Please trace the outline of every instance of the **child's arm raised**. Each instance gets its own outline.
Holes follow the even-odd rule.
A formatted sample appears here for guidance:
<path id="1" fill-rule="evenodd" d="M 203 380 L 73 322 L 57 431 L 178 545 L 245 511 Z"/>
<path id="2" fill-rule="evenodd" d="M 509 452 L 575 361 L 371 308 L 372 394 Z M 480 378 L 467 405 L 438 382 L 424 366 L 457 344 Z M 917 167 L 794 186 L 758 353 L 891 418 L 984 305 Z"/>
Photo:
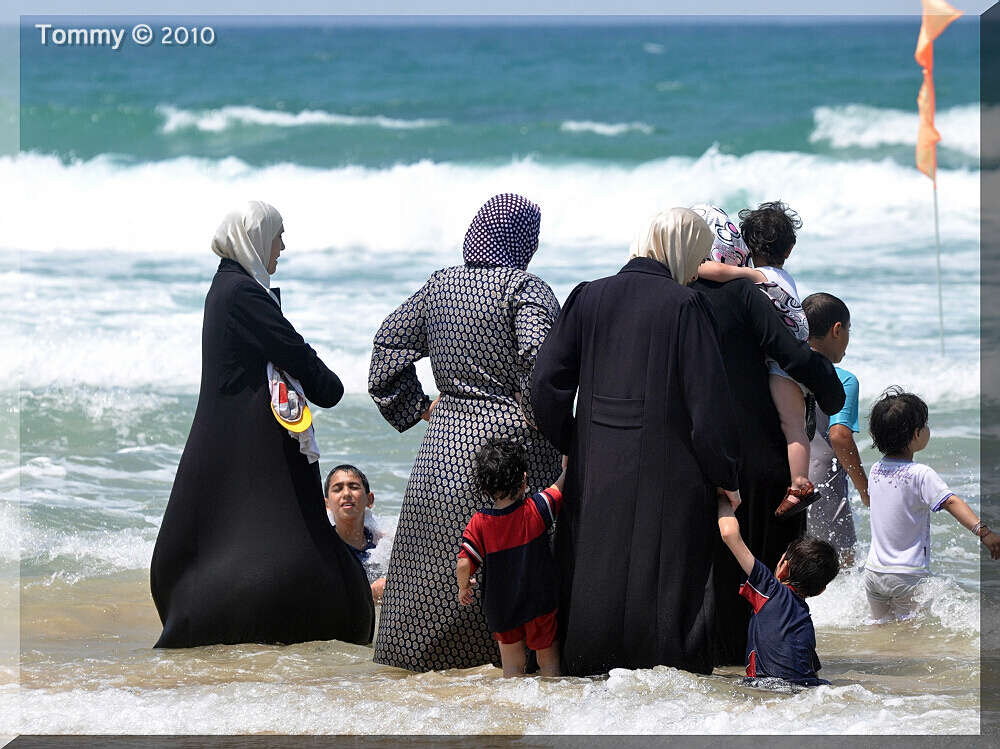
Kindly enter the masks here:
<path id="1" fill-rule="evenodd" d="M 868 492 L 868 480 L 862 464 L 857 446 L 850 427 L 843 424 L 833 424 L 829 430 L 829 438 L 838 460 L 844 468 L 858 492 L 865 507 L 870 507 L 870 500 Z"/>
<path id="2" fill-rule="evenodd" d="M 950 495 L 941 506 L 956 518 L 958 522 L 969 530 L 973 530 L 990 551 L 991 558 L 995 560 L 1000 559 L 1000 537 L 984 524 L 977 528 L 975 527 L 980 524 L 980 520 L 965 501 L 955 495 Z"/>
<path id="3" fill-rule="evenodd" d="M 568 456 L 564 455 L 562 458 L 562 469 L 561 473 L 554 483 L 550 488 L 554 488 L 562 494 L 566 476 L 568 464 Z"/>
<path id="4" fill-rule="evenodd" d="M 750 575 L 754 569 L 755 558 L 743 541 L 740 533 L 738 521 L 735 517 L 733 508 L 729 498 L 725 495 L 719 493 L 718 500 L 718 520 L 720 532 L 724 541 L 734 555 L 737 561 L 746 574 Z"/>
<path id="5" fill-rule="evenodd" d="M 741 278 L 746 278 L 755 283 L 763 283 L 768 279 L 759 271 L 748 266 L 744 267 L 732 266 L 725 263 L 709 260 L 701 263 L 698 269 L 699 277 L 705 279 L 722 283 Z"/>

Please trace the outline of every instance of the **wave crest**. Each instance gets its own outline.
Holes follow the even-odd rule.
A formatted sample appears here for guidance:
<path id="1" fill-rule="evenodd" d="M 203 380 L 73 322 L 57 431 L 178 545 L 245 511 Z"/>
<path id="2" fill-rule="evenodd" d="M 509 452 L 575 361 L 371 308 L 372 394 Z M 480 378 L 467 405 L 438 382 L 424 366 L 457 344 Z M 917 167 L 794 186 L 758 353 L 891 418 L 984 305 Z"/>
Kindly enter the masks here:
<path id="1" fill-rule="evenodd" d="M 833 149 L 861 148 L 870 149 L 886 146 L 916 146 L 919 121 L 918 112 L 873 107 L 865 105 L 853 104 L 838 107 L 820 106 L 813 111 L 815 127 L 808 140 L 812 143 L 828 141 Z M 940 147 L 951 149 L 976 158 L 980 156 L 980 142 L 979 131 L 980 104 L 968 104 L 937 112 L 934 125 L 941 135 Z"/>
<path id="2" fill-rule="evenodd" d="M 305 110 L 295 113 L 276 110 L 264 110 L 250 106 L 226 106 L 218 109 L 198 111 L 183 110 L 170 105 L 159 105 L 155 111 L 166 120 L 161 129 L 166 135 L 186 129 L 195 129 L 208 132 L 222 132 L 235 126 L 254 126 L 288 128 L 310 126 L 360 127 L 375 127 L 400 130 L 426 128 L 447 125 L 448 119 L 422 119 L 408 120 L 385 117 L 381 115 L 367 116 L 344 115 L 316 110 Z"/>

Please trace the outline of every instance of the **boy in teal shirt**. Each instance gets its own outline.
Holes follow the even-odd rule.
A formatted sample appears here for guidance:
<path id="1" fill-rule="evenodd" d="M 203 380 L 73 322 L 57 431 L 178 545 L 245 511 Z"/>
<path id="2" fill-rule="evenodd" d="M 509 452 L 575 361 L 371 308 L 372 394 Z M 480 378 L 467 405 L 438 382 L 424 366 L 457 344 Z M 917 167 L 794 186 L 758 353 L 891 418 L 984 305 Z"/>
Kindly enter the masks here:
<path id="1" fill-rule="evenodd" d="M 845 406 L 831 418 L 816 410 L 817 428 L 810 445 L 810 479 L 823 498 L 809 507 L 807 529 L 810 534 L 833 543 L 839 552 L 844 567 L 853 565 L 856 542 L 855 526 L 848 495 L 848 476 L 856 488 L 864 505 L 869 506 L 868 482 L 854 437 L 859 431 L 859 382 L 850 371 L 836 367 L 846 394 Z M 843 301 L 830 294 L 816 293 L 805 298 L 801 304 L 809 322 L 809 343 L 812 349 L 822 354 L 835 364 L 843 360 L 850 337 L 850 313 Z"/>

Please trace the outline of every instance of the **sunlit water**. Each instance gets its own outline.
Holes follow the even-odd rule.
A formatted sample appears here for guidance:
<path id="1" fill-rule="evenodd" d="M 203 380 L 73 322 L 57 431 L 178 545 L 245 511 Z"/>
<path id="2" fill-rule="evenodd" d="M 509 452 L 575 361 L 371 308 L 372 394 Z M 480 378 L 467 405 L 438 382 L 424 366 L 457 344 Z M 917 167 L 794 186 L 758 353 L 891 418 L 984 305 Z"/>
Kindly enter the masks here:
<path id="1" fill-rule="evenodd" d="M 17 218 L 0 237 L 5 287 L 17 289 L 20 336 L 2 360 L 1 378 L 20 389 L 5 396 L 4 470 L 0 474 L 0 562 L 20 569 L 20 661 L 0 660 L 0 733 L 538 733 L 845 734 L 977 733 L 979 729 L 979 545 L 945 512 L 932 518 L 932 569 L 920 616 L 911 624 L 870 625 L 859 566 L 870 541 L 867 511 L 852 497 L 860 544 L 858 562 L 811 603 L 827 687 L 779 692 L 745 687 L 735 667 L 704 678 L 668 668 L 613 672 L 605 678 L 502 678 L 494 667 L 417 675 L 372 664 L 371 649 L 334 642 L 153 651 L 160 627 L 148 588 L 148 562 L 198 398 L 202 305 L 217 261 L 207 246 L 221 215 L 237 200 L 260 196 L 283 211 L 288 249 L 276 275 L 286 315 L 344 381 L 349 393 L 338 407 L 315 414 L 324 470 L 348 460 L 368 472 L 376 498 L 373 520 L 391 535 L 423 426 L 400 436 L 384 422 L 364 392 L 372 337 L 380 321 L 436 268 L 458 263 L 463 232 L 479 205 L 495 191 L 520 191 L 543 207 L 541 246 L 531 267 L 563 300 L 576 283 L 618 270 L 638 224 L 662 207 L 711 201 L 731 211 L 779 197 L 800 211 L 805 224 L 788 265 L 803 295 L 820 290 L 839 295 L 852 310 L 851 344 L 843 364 L 860 378 L 862 410 L 890 383 L 916 391 L 930 403 L 932 440 L 920 456 L 979 511 L 979 262 L 978 79 L 978 29 L 955 23 L 937 61 L 941 169 L 938 179 L 946 356 L 941 357 L 931 183 L 912 167 L 918 73 L 911 59 L 915 24 L 853 28 L 850 45 L 829 26 L 792 27 L 739 60 L 714 54 L 718 27 L 547 30 L 546 44 L 524 44 L 504 30 L 413 30 L 364 35 L 283 29 L 289 40 L 248 63 L 223 33 L 213 55 L 218 80 L 199 74 L 207 58 L 136 57 L 129 68 L 78 67 L 22 44 L 22 156 L 0 159 L 0 198 Z M 789 72 L 757 107 L 718 104 L 738 80 L 764 75 L 775 65 L 809 78 L 797 83 Z M 240 65 L 261 65 L 270 92 L 245 87 Z M 864 434 L 857 436 L 866 467 L 878 459 Z M 392 546 L 384 541 L 375 552 L 385 564 Z"/>

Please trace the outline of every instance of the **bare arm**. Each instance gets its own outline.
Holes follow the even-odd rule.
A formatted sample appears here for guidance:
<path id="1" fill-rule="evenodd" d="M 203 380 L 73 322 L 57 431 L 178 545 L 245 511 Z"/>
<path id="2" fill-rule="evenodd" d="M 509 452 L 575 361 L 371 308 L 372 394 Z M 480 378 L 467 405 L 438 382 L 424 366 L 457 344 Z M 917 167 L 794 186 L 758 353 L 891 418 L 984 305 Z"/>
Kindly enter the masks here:
<path id="1" fill-rule="evenodd" d="M 868 492 L 868 481 L 862 464 L 857 446 L 850 428 L 842 424 L 835 424 L 829 428 L 830 441 L 839 462 L 844 468 L 860 495 L 862 502 L 866 507 L 870 506 L 870 500 Z"/>
<path id="2" fill-rule="evenodd" d="M 978 517 L 965 501 L 953 494 L 946 499 L 942 506 L 946 510 L 962 525 L 970 531 L 980 522 Z M 1000 559 L 1000 536 L 991 531 L 979 536 L 981 541 L 986 545 L 990 552 L 991 558 L 995 560 Z"/>
<path id="3" fill-rule="evenodd" d="M 752 573 L 756 559 L 744 542 L 740 533 L 738 521 L 735 517 L 732 505 L 729 497 L 721 494 L 718 497 L 718 519 L 721 536 L 735 557 L 740 566 L 748 576 Z"/>
<path id="4" fill-rule="evenodd" d="M 738 267 L 715 261 L 710 260 L 702 262 L 698 269 L 698 276 L 712 281 L 723 283 L 740 278 L 745 278 L 755 283 L 761 283 L 767 280 L 762 272 L 750 267 Z"/>
<path id="5" fill-rule="evenodd" d="M 561 494 L 564 486 L 567 471 L 568 461 L 568 456 L 564 455 L 562 458 L 562 471 L 552 486 Z"/>
<path id="6" fill-rule="evenodd" d="M 469 559 L 465 557 L 460 557 L 457 566 L 457 576 L 459 588 L 459 600 L 462 605 L 468 605 L 472 603 L 473 599 L 473 594 L 470 577 L 471 577 L 471 564 Z"/>

